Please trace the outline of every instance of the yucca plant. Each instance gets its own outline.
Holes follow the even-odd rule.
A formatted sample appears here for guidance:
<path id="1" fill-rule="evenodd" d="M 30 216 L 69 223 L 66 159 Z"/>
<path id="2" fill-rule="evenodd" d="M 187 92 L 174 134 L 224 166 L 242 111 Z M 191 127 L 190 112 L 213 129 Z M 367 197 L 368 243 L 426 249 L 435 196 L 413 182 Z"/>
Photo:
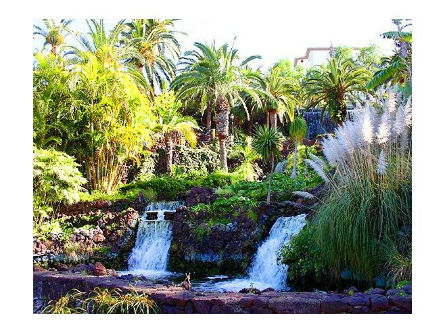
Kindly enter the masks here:
<path id="1" fill-rule="evenodd" d="M 298 150 L 298 146 L 301 141 L 306 137 L 307 133 L 307 124 L 305 120 L 302 116 L 298 116 L 294 118 L 294 119 L 289 125 L 289 135 L 294 142 L 294 148 L 293 167 L 291 177 L 293 179 L 297 178 L 296 177 L 297 162 Z"/>
<path id="2" fill-rule="evenodd" d="M 330 167 L 335 167 L 334 173 L 326 173 L 327 163 L 314 156 L 306 160 L 328 184 L 329 192 L 314 216 L 314 222 L 317 227 L 317 238 L 327 264 L 338 272 L 347 269 L 366 277 L 368 281 L 385 272 L 392 276 L 393 268 L 388 256 L 401 263 L 400 257 L 410 258 L 410 248 L 397 246 L 399 230 L 411 226 L 411 161 L 412 157 L 410 140 L 411 130 L 411 104 L 409 100 L 405 105 L 397 105 L 395 93 L 390 92 L 385 104 L 374 108 L 368 105 L 362 110 L 357 112 L 354 120 L 346 122 L 336 129 L 335 133 L 322 142 L 324 155 Z M 405 267 L 402 275 L 410 274 L 410 270 Z"/>
<path id="3" fill-rule="evenodd" d="M 282 145 L 284 140 L 284 136 L 282 134 L 277 128 L 273 127 L 268 128 L 268 127 L 264 125 L 259 127 L 258 127 L 254 135 L 253 144 L 252 143 L 253 148 L 258 154 L 262 156 L 263 160 L 270 163 L 271 169 L 268 179 L 268 186 L 267 203 L 270 203 L 271 193 L 271 182 L 273 174 L 274 168 L 274 164 L 275 158 L 279 156 Z"/>

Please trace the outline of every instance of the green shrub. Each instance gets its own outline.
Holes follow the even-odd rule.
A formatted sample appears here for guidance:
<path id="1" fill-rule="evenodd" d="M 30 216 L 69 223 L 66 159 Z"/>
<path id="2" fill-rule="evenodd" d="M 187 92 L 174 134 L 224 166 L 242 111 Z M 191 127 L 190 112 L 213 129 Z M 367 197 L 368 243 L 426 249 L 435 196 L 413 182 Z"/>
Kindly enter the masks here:
<path id="1" fill-rule="evenodd" d="M 85 313 L 96 314 L 143 314 L 158 313 L 159 310 L 156 304 L 147 294 L 133 290 L 127 293 L 122 292 L 120 289 L 104 289 L 97 287 L 87 295 L 87 294 L 78 290 L 73 290 L 56 301 L 52 300 L 49 302 L 48 306 L 43 309 L 42 313 L 57 314 Z"/>
<path id="2" fill-rule="evenodd" d="M 301 290 L 310 290 L 317 287 L 325 287 L 326 270 L 322 260 L 322 257 L 320 249 L 317 245 L 314 235 L 314 229 L 311 225 L 307 225 L 298 235 L 292 238 L 289 244 L 283 247 L 279 257 L 282 263 L 288 265 L 288 283 L 294 287 Z"/>
<path id="3" fill-rule="evenodd" d="M 83 191 L 82 185 L 86 183 L 86 179 L 82 175 L 78 169 L 79 164 L 75 163 L 74 158 L 62 152 L 59 152 L 52 149 L 48 150 L 40 149 L 34 147 L 33 152 L 33 212 L 34 218 L 37 222 L 46 217 L 52 212 L 55 206 L 64 203 L 70 204 L 79 201 L 81 192 Z"/>

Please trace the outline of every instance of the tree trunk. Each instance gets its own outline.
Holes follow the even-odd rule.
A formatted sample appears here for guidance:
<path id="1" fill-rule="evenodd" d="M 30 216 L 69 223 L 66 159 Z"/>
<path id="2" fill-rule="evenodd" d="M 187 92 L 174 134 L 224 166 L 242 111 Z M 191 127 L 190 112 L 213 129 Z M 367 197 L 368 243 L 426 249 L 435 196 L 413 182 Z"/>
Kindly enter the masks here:
<path id="1" fill-rule="evenodd" d="M 249 116 L 247 132 L 247 137 L 248 135 L 247 142 L 248 146 L 252 145 L 251 144 L 253 132 L 253 113 L 252 109 L 249 109 L 248 112 L 249 112 Z"/>
<path id="2" fill-rule="evenodd" d="M 228 171 L 227 164 L 227 156 L 226 147 L 225 143 L 228 136 L 229 130 L 229 116 L 230 106 L 228 101 L 226 97 L 222 95 L 219 95 L 216 101 L 216 105 L 215 109 L 216 113 L 216 131 L 218 136 L 220 148 L 220 164 L 223 171 Z"/>
<path id="3" fill-rule="evenodd" d="M 270 128 L 270 112 L 268 109 L 266 112 L 266 127 L 269 128 Z"/>
<path id="4" fill-rule="evenodd" d="M 298 140 L 295 140 L 294 156 L 293 161 L 293 168 L 291 176 L 291 179 L 295 179 L 296 177 L 296 168 L 297 164 L 298 150 Z"/>
<path id="5" fill-rule="evenodd" d="M 57 46 L 56 45 L 52 45 L 51 52 L 55 57 L 57 54 Z"/>
<path id="6" fill-rule="evenodd" d="M 210 134 L 212 122 L 212 104 L 213 103 L 209 102 L 207 104 L 207 110 L 206 127 L 209 134 Z"/>
<path id="7" fill-rule="evenodd" d="M 272 153 L 271 158 L 271 170 L 269 175 L 268 190 L 267 198 L 267 202 L 269 205 L 271 198 L 271 183 L 273 175 L 274 167 L 274 156 Z"/>
<path id="8" fill-rule="evenodd" d="M 219 140 L 220 154 L 221 167 L 223 171 L 228 171 L 227 160 L 226 141 L 226 139 L 222 139 L 224 140 Z"/>
<path id="9" fill-rule="evenodd" d="M 271 128 L 277 128 L 277 110 L 272 110 L 270 114 L 270 124 Z"/>
<path id="10" fill-rule="evenodd" d="M 167 174 L 170 176 L 172 176 L 172 172 L 173 156 L 173 145 L 172 138 L 170 134 L 165 135 L 168 137 L 166 139 L 167 143 L 167 154 L 166 158 L 167 168 Z"/>

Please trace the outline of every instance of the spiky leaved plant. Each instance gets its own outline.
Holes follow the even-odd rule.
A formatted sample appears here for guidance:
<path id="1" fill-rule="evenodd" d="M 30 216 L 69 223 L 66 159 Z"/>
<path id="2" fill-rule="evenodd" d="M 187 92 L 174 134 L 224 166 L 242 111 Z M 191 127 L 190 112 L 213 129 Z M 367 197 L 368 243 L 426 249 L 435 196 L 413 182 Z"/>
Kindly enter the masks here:
<path id="1" fill-rule="evenodd" d="M 337 272 L 348 269 L 366 277 L 369 281 L 384 271 L 390 274 L 394 269 L 387 257 L 409 257 L 411 254 L 397 246 L 399 231 L 403 228 L 409 228 L 411 224 L 411 102 L 402 105 L 397 103 L 395 94 L 390 91 L 385 104 L 378 104 L 375 108 L 368 105 L 356 113 L 352 121 L 347 121 L 322 142 L 324 155 L 329 165 L 335 168 L 334 173 L 326 173 L 324 162 L 314 157 L 306 160 L 328 184 L 329 192 L 314 217 L 317 228 L 317 237 L 326 261 Z M 410 270 L 405 267 L 403 271 L 409 274 Z M 399 258 L 393 262 L 402 262 Z"/>
<path id="2" fill-rule="evenodd" d="M 264 125 L 258 128 L 254 134 L 253 145 L 254 150 L 260 155 L 261 155 L 264 160 L 269 162 L 271 166 L 268 183 L 267 203 L 270 203 L 271 193 L 271 182 L 274 169 L 274 163 L 275 159 L 280 153 L 284 139 L 284 137 L 280 131 L 274 127 L 269 128 Z"/>

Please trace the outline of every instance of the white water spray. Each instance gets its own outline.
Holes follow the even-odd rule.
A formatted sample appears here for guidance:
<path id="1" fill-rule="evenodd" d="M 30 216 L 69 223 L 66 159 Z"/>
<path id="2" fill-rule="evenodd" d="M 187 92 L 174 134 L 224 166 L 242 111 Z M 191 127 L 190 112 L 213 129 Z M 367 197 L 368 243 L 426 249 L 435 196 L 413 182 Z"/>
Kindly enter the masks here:
<path id="1" fill-rule="evenodd" d="M 172 226 L 169 220 L 165 220 L 165 212 L 175 212 L 177 208 L 183 204 L 179 202 L 157 202 L 148 204 L 139 225 L 135 245 L 130 255 L 128 263 L 129 272 L 138 274 L 142 274 L 147 276 L 158 277 L 169 275 L 167 271 L 168 257 L 169 250 L 172 238 Z M 147 218 L 150 213 L 157 213 L 157 220 L 148 220 Z"/>
<path id="2" fill-rule="evenodd" d="M 296 235 L 302 230 L 306 223 L 305 218 L 305 214 L 289 217 L 279 217 L 271 229 L 268 237 L 261 245 L 258 249 L 250 268 L 248 277 L 244 279 L 237 279 L 230 281 L 215 284 L 215 288 L 220 291 L 238 291 L 243 288 L 247 288 L 252 287 L 260 289 L 271 287 L 277 290 L 286 290 L 287 266 L 277 262 L 277 257 L 282 246 L 288 244 L 292 236 Z"/>

